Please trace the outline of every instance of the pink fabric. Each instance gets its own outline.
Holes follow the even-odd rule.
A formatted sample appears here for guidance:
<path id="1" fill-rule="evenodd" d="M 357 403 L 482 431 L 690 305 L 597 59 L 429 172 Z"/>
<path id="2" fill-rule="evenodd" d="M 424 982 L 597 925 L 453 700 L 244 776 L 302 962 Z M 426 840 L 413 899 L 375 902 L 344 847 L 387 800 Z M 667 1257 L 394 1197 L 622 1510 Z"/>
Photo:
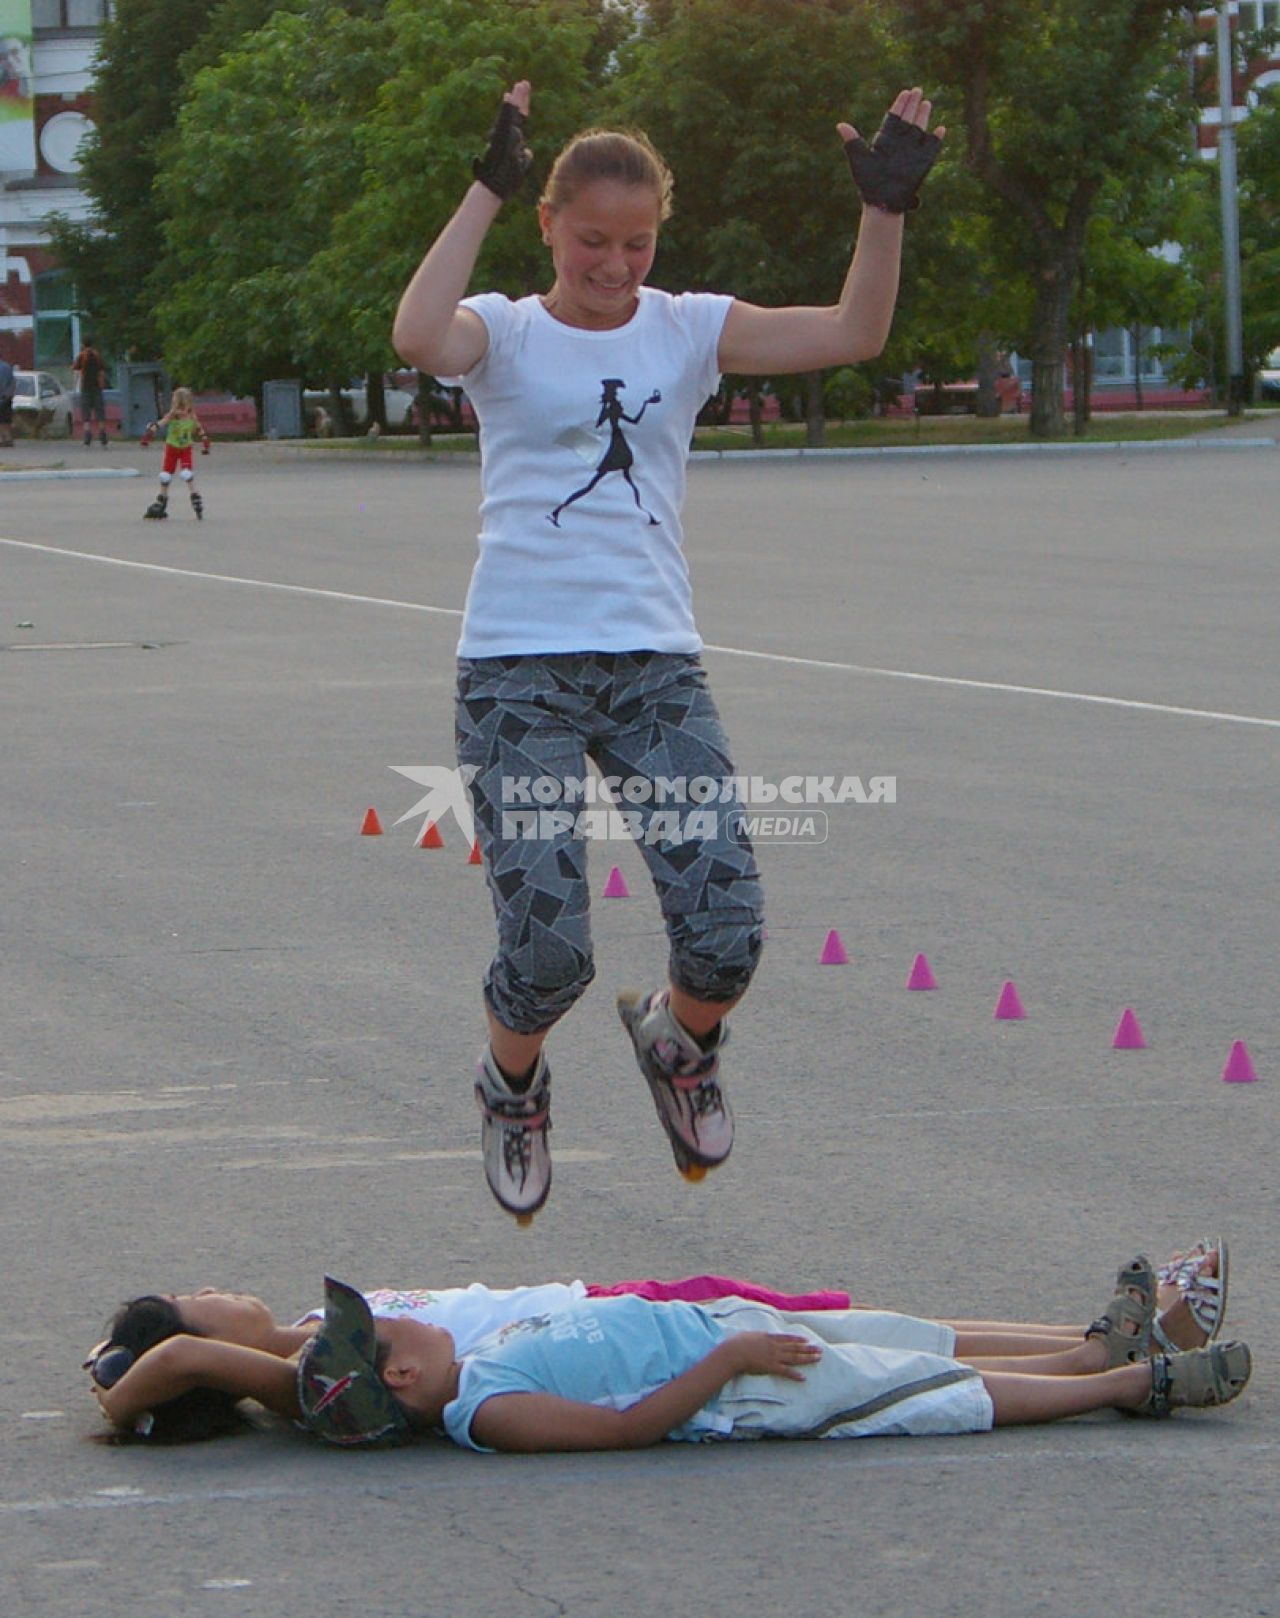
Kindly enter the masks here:
<path id="1" fill-rule="evenodd" d="M 672 1281 L 645 1279 L 619 1282 L 608 1285 L 587 1284 L 588 1297 L 635 1295 L 654 1301 L 706 1302 L 728 1297 L 740 1297 L 785 1311 L 846 1310 L 852 1306 L 848 1292 L 826 1289 L 807 1293 L 787 1294 L 743 1280 L 717 1275 L 703 1274 Z"/>

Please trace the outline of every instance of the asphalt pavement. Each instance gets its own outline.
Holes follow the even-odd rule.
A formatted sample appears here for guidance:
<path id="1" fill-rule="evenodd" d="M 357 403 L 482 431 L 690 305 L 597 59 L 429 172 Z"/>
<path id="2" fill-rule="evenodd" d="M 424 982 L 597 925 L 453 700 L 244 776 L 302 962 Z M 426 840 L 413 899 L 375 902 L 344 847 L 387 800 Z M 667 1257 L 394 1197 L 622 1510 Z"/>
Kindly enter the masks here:
<path id="1" fill-rule="evenodd" d="M 617 863 L 635 897 L 594 902 L 598 982 L 553 1038 L 555 1190 L 527 1233 L 497 1211 L 482 1181 L 471 1076 L 482 1032 L 478 982 L 493 941 L 485 883 L 453 826 L 438 851 L 416 848 L 415 787 L 391 766 L 452 763 L 453 650 L 474 546 L 477 467 L 223 444 L 198 465 L 207 518 L 197 524 L 179 491 L 165 523 L 144 522 L 155 456 L 39 445 L 22 459 L 37 469 L 137 468 L 141 476 L 0 482 L 0 705 L 3 883 L 0 1219 L 5 1251 L 0 1367 L 0 1614 L 5 1618 L 273 1618 L 285 1611 L 398 1618 L 921 1615 L 931 1618 L 1277 1614 L 1276 1123 L 1280 1078 L 1277 768 L 1280 727 L 1276 449 L 694 464 L 685 524 L 707 666 L 744 774 L 893 780 L 893 801 L 828 804 L 825 841 L 761 842 L 770 939 L 724 1061 L 739 1137 L 732 1160 L 697 1187 L 678 1178 L 612 1008 L 615 989 L 660 981 L 665 941 L 639 856 L 629 844 L 592 850 L 595 891 Z M 478 1457 L 431 1445 L 383 1455 L 323 1451 L 277 1423 L 238 1439 L 165 1452 L 107 1447 L 78 1363 L 114 1304 L 135 1292 L 217 1285 L 259 1293 L 286 1319 L 315 1303 L 326 1271 L 368 1286 L 729 1271 L 782 1287 L 847 1286 L 859 1300 L 934 1315 L 1089 1321 L 1123 1260 L 1222 1232 L 1231 1239 L 1229 1326 L 1256 1352 L 1254 1384 L 1233 1408 L 1144 1424 L 1110 1414 L 975 1437 L 661 1449 L 603 1456 Z M 1111 1049 L 1123 1008 L 1137 1011 L 1148 1048 Z M 1243 1039 L 1258 1082 L 1220 1081 L 1232 1043 Z M 1004 980 L 1017 982 L 1026 1020 L 992 1018 Z M 940 987 L 913 994 L 903 984 L 922 950 Z M 833 927 L 850 962 L 818 965 Z M 385 835 L 359 835 L 369 805 Z"/>

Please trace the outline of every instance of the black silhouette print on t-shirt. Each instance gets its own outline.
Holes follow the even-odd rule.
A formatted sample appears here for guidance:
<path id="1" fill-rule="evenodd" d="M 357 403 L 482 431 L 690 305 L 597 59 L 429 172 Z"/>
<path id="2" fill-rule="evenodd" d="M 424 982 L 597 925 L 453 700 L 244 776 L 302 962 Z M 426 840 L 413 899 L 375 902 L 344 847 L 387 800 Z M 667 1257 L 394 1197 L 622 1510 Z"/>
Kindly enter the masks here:
<path id="1" fill-rule="evenodd" d="M 611 472 L 621 472 L 632 491 L 637 508 L 645 514 L 650 525 L 658 525 L 659 519 L 645 507 L 631 472 L 635 457 L 622 430 L 622 423 L 638 424 L 649 405 L 661 403 L 661 392 L 655 388 L 633 417 L 625 413 L 617 393 L 627 385 L 621 378 L 606 378 L 601 381 L 602 390 L 600 410 L 595 426 L 609 425 L 610 436 L 607 448 L 588 483 L 571 494 L 547 516 L 555 527 L 560 527 L 559 516 L 566 508 L 587 494 Z"/>

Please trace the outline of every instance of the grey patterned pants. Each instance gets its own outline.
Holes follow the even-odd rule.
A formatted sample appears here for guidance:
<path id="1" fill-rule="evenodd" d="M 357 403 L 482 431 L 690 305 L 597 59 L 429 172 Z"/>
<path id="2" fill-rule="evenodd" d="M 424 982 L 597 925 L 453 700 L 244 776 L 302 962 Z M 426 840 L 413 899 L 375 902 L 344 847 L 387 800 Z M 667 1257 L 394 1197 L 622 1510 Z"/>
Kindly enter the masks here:
<path id="1" fill-rule="evenodd" d="M 582 994 L 594 976 L 587 876 L 588 809 L 608 813 L 603 799 L 591 806 L 587 758 L 617 787 L 619 823 L 639 844 L 659 898 L 670 942 L 669 974 L 674 985 L 701 1001 L 733 1000 L 745 990 L 759 958 L 762 929 L 762 896 L 753 850 L 735 811 L 728 744 L 700 663 L 695 656 L 635 651 L 459 659 L 456 736 L 459 764 L 473 768 L 471 790 L 479 842 L 498 921 L 499 948 L 485 976 L 485 999 L 501 1024 L 519 1033 L 534 1033 L 554 1024 Z"/>

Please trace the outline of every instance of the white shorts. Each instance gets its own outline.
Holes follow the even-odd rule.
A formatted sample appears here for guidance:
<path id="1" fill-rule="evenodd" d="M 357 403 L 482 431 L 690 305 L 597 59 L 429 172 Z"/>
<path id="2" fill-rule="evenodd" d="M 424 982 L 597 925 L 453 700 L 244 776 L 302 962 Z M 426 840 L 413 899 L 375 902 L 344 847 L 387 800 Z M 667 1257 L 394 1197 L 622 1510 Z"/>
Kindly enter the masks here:
<path id="1" fill-rule="evenodd" d="M 730 1299 L 701 1305 L 728 1330 L 797 1334 L 822 1345 L 822 1360 L 803 1368 L 804 1382 L 769 1376 L 740 1376 L 731 1380 L 700 1416 L 722 1417 L 726 1427 L 718 1435 L 727 1438 L 851 1438 L 863 1436 L 949 1434 L 989 1430 L 995 1413 L 978 1371 L 953 1359 L 955 1331 L 938 1323 L 905 1316 L 862 1310 L 787 1313 L 743 1300 Z"/>

